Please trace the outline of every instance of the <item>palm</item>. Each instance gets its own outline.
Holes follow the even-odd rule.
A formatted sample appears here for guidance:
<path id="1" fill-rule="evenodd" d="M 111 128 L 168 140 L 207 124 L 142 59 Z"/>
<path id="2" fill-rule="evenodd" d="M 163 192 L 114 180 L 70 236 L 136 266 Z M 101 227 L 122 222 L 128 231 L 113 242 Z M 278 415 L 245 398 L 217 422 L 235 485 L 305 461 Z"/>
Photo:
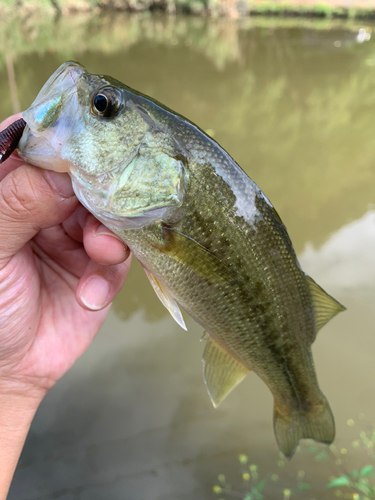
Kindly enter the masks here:
<path id="1" fill-rule="evenodd" d="M 11 284 L 14 295 L 18 296 L 17 307 L 0 330 L 0 338 L 5 338 L 10 325 L 12 325 L 12 334 L 8 336 L 9 346 L 18 346 L 11 355 L 14 361 L 12 371 L 16 368 L 16 374 L 48 388 L 65 373 L 79 356 L 85 351 L 104 320 L 107 310 L 93 312 L 84 309 L 77 303 L 75 292 L 78 282 L 88 263 L 89 259 L 82 245 L 67 235 L 61 225 L 41 232 L 20 252 L 7 264 L 14 269 L 8 269 L 15 278 Z M 7 304 L 0 295 L 0 317 L 5 316 Z M 25 324 L 30 325 L 25 336 Z"/>
<path id="2" fill-rule="evenodd" d="M 128 249 L 79 204 L 75 197 L 61 198 L 52 190 L 41 171 L 30 166 L 21 166 L 20 158 L 10 157 L 2 166 L 0 175 L 0 378 L 7 378 L 48 390 L 70 367 L 87 348 L 106 317 L 110 302 L 121 287 L 126 277 L 130 262 L 125 260 L 129 254 Z M 88 283 L 94 283 L 94 278 L 107 284 L 104 299 L 98 304 L 84 300 L 84 290 L 88 289 Z M 95 301 L 100 294 L 100 287 L 96 279 L 96 285 L 90 289 Z M 71 189 L 69 178 L 65 177 L 68 183 Z M 37 231 L 41 227 L 48 228 Z"/>

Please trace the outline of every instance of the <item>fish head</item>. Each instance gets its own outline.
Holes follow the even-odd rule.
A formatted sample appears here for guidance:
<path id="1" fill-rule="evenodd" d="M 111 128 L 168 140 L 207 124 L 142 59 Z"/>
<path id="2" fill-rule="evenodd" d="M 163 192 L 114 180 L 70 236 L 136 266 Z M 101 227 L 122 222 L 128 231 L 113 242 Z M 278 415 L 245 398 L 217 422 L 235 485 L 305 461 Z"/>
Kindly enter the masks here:
<path id="1" fill-rule="evenodd" d="M 89 74 L 81 64 L 67 61 L 47 81 L 30 107 L 22 114 L 27 125 L 18 146 L 19 155 L 33 165 L 58 172 L 68 172 L 71 176 L 74 190 L 81 203 L 102 222 L 112 229 L 133 229 L 142 227 L 152 222 L 170 219 L 183 202 L 185 190 L 186 173 L 184 165 L 179 157 L 159 148 L 156 138 L 160 131 L 144 105 L 145 99 L 120 82 L 108 76 Z"/>
<path id="2" fill-rule="evenodd" d="M 83 114 L 78 105 L 78 88 L 77 83 L 85 71 L 83 67 L 77 63 L 69 62 L 61 65 L 47 81 L 30 107 L 23 113 L 23 117 L 27 124 L 18 146 L 19 155 L 30 163 L 43 168 L 60 172 L 70 172 L 70 166 L 61 156 L 63 147 L 70 138 L 77 134 L 84 121 Z"/>

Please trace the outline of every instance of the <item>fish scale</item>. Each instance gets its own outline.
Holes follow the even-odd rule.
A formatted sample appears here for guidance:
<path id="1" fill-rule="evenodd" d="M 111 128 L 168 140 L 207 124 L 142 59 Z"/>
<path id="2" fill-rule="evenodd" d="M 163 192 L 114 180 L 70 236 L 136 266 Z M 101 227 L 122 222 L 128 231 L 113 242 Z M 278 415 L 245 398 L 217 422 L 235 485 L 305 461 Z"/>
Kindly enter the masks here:
<path id="1" fill-rule="evenodd" d="M 182 328 L 186 328 L 179 307 L 183 308 L 205 328 L 204 378 L 211 400 L 216 407 L 251 369 L 262 378 L 274 396 L 274 429 L 278 445 L 286 456 L 292 456 L 300 438 L 309 438 L 331 444 L 335 432 L 333 416 L 327 401 L 318 386 L 311 353 L 311 345 L 319 328 L 344 308 L 301 270 L 287 231 L 275 209 L 260 189 L 244 172 L 222 147 L 190 121 L 154 100 L 107 76 L 91 75 L 80 64 L 69 62 L 61 66 L 46 83 L 32 105 L 23 115 L 27 124 L 18 148 L 22 157 L 37 166 L 70 173 L 76 195 L 84 206 L 127 243 L 144 268 L 159 298 Z M 105 108 L 95 109 L 95 98 L 98 94 Z"/>
<path id="2" fill-rule="evenodd" d="M 257 354 L 250 352 L 255 339 L 263 340 L 262 329 L 256 324 L 262 321 L 263 329 L 269 330 L 269 322 L 264 322 L 267 315 L 264 311 L 264 299 L 257 303 L 256 297 L 248 294 L 249 285 L 254 279 L 254 260 L 252 254 L 259 254 L 258 263 L 261 270 L 258 275 L 267 288 L 272 286 L 275 274 L 271 270 L 269 258 L 266 254 L 268 248 L 275 249 L 278 240 L 277 236 L 273 235 L 273 240 L 270 244 L 264 245 L 270 238 L 264 235 L 260 226 L 256 231 L 242 221 L 243 228 L 237 223 L 235 227 L 228 225 L 224 207 L 216 204 L 216 190 L 221 191 L 217 181 L 211 194 L 212 204 L 207 203 L 207 193 L 204 200 L 206 228 L 210 226 L 210 221 L 216 220 L 215 231 L 205 238 L 205 232 L 195 219 L 202 202 L 200 198 L 200 185 L 213 180 L 202 178 L 202 165 L 188 165 L 192 170 L 196 169 L 201 173 L 200 183 L 194 184 L 195 190 L 191 195 L 191 208 L 185 199 L 185 218 L 175 227 L 221 258 L 229 260 L 231 267 L 236 269 L 236 277 L 240 283 L 233 287 L 232 299 L 228 305 L 228 297 L 223 297 L 223 290 L 218 299 L 217 290 L 213 288 L 209 280 L 205 280 L 205 292 L 209 299 L 204 305 L 193 296 L 187 295 L 184 284 L 180 287 L 179 276 L 191 271 L 184 268 L 175 269 L 173 258 L 168 272 L 162 251 L 140 257 L 141 262 L 148 263 L 163 259 L 152 271 L 163 281 L 169 283 L 172 294 L 183 307 L 189 311 L 203 326 L 210 324 L 209 332 L 219 339 L 223 337 L 222 342 L 243 362 L 245 357 L 247 366 L 257 371 L 256 360 Z M 290 311 L 290 315 L 304 307 L 296 307 L 296 303 L 302 299 L 297 289 L 294 299 L 290 292 L 279 297 L 273 293 L 273 302 L 269 301 L 269 308 L 272 309 L 272 302 L 281 303 L 285 299 L 294 302 L 295 308 L 279 306 L 284 311 Z M 120 234 L 135 249 L 142 245 L 140 231 L 129 231 Z M 301 272 L 297 266 L 292 267 L 290 254 L 286 254 L 285 275 L 291 274 L 291 280 L 294 284 Z M 231 246 L 217 244 L 223 233 L 227 241 L 232 241 Z M 213 172 L 212 164 L 206 164 L 205 170 L 208 176 Z M 299 277 L 299 286 L 308 289 L 308 285 Z M 229 203 L 230 196 L 224 196 L 228 209 L 232 208 Z M 254 313 L 258 305 L 263 308 L 262 314 Z M 298 357 L 299 344 L 297 341 L 294 356 Z M 288 349 L 282 337 L 279 341 L 283 348 Z M 214 308 L 214 319 L 208 320 L 209 314 Z M 255 244 L 251 245 L 250 241 L 260 241 L 260 248 Z M 152 228 L 146 227 L 143 232 L 150 234 Z M 274 289 L 279 289 L 280 280 L 276 281 Z M 266 270 L 263 260 L 267 260 L 269 271 Z M 271 378 L 278 378 L 278 374 L 271 373 Z M 228 310 L 234 312 L 235 318 L 228 314 Z M 271 236 L 276 229 L 271 225 Z M 266 213 L 264 206 L 263 210 L 265 218 L 269 217 Z M 211 307 L 215 298 L 217 306 Z M 241 314 L 239 304 L 245 309 Z M 275 316 L 274 309 L 268 316 Z M 227 335 L 223 336 L 222 331 L 228 331 Z M 156 232 L 160 233 L 160 228 L 156 226 Z M 285 279 L 282 287 L 287 288 Z M 189 152 L 194 158 L 194 151 Z M 247 306 L 250 298 L 251 306 Z M 231 187 L 224 185 L 230 191 Z M 270 227 L 266 225 L 264 231 Z M 152 248 L 150 244 L 145 248 Z M 210 159 L 206 154 L 206 160 Z"/>

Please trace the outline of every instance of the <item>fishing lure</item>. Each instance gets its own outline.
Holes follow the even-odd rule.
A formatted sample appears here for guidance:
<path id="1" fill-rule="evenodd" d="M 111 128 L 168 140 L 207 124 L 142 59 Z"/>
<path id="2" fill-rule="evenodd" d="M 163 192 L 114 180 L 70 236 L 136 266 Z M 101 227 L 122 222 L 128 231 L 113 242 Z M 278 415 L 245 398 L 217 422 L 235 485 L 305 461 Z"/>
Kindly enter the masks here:
<path id="1" fill-rule="evenodd" d="M 12 153 L 16 148 L 26 126 L 26 122 L 22 118 L 10 124 L 7 128 L 0 132 L 0 164 L 4 162 Z"/>

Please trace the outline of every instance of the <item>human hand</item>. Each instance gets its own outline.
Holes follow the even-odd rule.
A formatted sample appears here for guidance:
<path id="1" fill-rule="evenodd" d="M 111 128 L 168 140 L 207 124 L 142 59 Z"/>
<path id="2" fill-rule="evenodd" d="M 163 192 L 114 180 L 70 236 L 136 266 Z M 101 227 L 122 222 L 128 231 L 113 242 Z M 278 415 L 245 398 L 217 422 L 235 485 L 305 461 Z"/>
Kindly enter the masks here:
<path id="1" fill-rule="evenodd" d="M 64 374 L 87 348 L 106 317 L 110 303 L 123 284 L 130 264 L 129 251 L 122 242 L 82 207 L 74 195 L 68 175 L 45 171 L 26 164 L 14 153 L 0 168 L 0 388 L 40 397 Z M 1 130 L 21 116 L 17 115 L 10 118 L 0 125 Z"/>
<path id="2" fill-rule="evenodd" d="M 74 195 L 68 174 L 48 172 L 26 164 L 14 154 L 0 166 L 0 500 L 4 500 L 30 425 L 38 405 L 46 393 L 88 347 L 106 317 L 111 302 L 126 278 L 130 264 L 129 249 L 80 205 Z M 17 114 L 0 124 L 0 131 L 21 116 Z"/>

